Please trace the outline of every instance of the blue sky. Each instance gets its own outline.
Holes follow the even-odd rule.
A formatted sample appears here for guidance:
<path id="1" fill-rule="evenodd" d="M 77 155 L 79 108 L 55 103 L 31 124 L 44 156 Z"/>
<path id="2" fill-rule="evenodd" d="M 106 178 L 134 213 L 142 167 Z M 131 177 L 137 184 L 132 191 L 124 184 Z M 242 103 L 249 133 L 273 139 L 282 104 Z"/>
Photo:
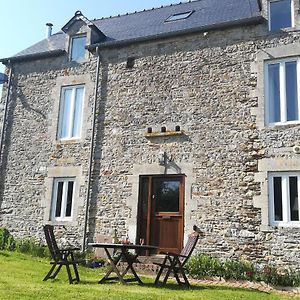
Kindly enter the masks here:
<path id="1" fill-rule="evenodd" d="M 20 0 L 8 1 L 2 0 L 0 11 L 0 36 L 1 40 L 0 47 L 0 58 L 10 57 L 24 49 L 45 38 L 46 30 L 45 23 L 50 22 L 54 24 L 53 31 L 54 33 L 60 30 L 74 14 L 77 10 L 81 10 L 84 15 L 90 19 L 99 18 L 147 9 L 154 7 L 159 7 L 162 5 L 168 5 L 172 3 L 177 3 L 181 0 L 126 0 L 107 0 L 105 1 L 99 0 Z M 4 68 L 0 63 L 0 72 L 3 72 Z"/>

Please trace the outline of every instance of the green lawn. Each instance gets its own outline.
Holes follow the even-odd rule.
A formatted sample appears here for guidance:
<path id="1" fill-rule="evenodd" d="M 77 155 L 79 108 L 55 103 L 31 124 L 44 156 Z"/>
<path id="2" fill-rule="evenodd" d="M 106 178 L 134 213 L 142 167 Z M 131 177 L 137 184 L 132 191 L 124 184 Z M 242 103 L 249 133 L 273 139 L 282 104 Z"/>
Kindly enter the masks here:
<path id="1" fill-rule="evenodd" d="M 241 299 L 245 300 L 249 299 L 254 300 L 276 299 L 280 300 L 291 299 L 296 299 L 278 294 L 268 294 L 260 292 L 222 287 L 199 285 L 195 285 L 190 289 L 180 288 L 175 284 L 170 284 L 163 288 L 153 286 L 153 278 L 141 278 L 146 283 L 142 286 L 132 283 L 125 286 L 118 283 L 110 283 L 99 285 L 97 282 L 101 275 L 99 269 L 88 269 L 81 266 L 79 270 L 81 278 L 81 284 L 69 285 L 68 282 L 65 269 L 60 272 L 57 279 L 44 282 L 42 280 L 50 266 L 48 261 L 44 259 L 33 258 L 23 254 L 0 251 L 0 300 L 35 299 L 49 299 L 53 300 L 66 299 L 86 299 L 90 300 L 109 299 L 140 299 L 144 300 L 149 299 L 185 299 L 210 300 L 215 299 L 230 300 Z"/>

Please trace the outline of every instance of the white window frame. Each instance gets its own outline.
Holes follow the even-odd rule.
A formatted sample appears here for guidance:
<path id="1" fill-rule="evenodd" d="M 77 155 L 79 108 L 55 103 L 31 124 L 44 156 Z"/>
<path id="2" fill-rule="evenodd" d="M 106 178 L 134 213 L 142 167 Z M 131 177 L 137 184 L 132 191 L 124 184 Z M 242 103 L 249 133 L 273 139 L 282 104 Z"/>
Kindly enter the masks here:
<path id="1" fill-rule="evenodd" d="M 271 10 L 270 5 L 271 7 L 271 2 L 278 2 L 282 0 L 269 0 L 268 3 L 268 28 L 270 32 L 271 30 Z M 280 29 L 295 27 L 294 26 L 294 8 L 293 10 L 294 4 L 294 0 L 291 0 L 291 27 L 286 27 Z M 279 28 L 278 30 L 280 30 Z"/>
<path id="2" fill-rule="evenodd" d="M 61 88 L 61 92 L 59 110 L 59 114 L 58 131 L 57 138 L 60 140 L 71 140 L 80 139 L 81 137 L 82 126 L 83 116 L 84 98 L 85 92 L 85 86 L 83 85 L 76 85 L 72 86 L 66 86 Z M 63 119 L 65 112 L 63 109 L 63 104 L 64 100 L 65 90 L 72 90 L 71 100 L 70 111 L 71 117 L 70 115 L 69 130 L 66 137 L 62 137 L 62 129 Z M 73 136 L 74 122 L 75 110 L 76 90 L 80 88 L 83 88 L 82 104 L 81 107 L 80 118 L 81 122 L 79 127 L 80 127 L 78 135 Z"/>
<path id="3" fill-rule="evenodd" d="M 70 61 L 80 61 L 78 62 L 85 60 L 86 58 L 87 52 L 85 48 L 84 55 L 84 56 L 78 59 L 73 59 L 73 41 L 76 39 L 81 38 L 85 38 L 87 41 L 87 35 L 83 34 L 85 35 L 75 35 L 70 37 L 70 44 L 69 48 L 70 50 L 69 57 Z"/>
<path id="4" fill-rule="evenodd" d="M 273 172 L 268 174 L 269 200 L 269 222 L 271 226 L 284 227 L 300 227 L 300 221 L 291 221 L 290 218 L 291 213 L 290 210 L 290 197 L 289 192 L 288 177 L 292 176 L 297 178 L 298 200 L 298 208 L 300 208 L 300 172 Z M 276 221 L 275 218 L 274 192 L 274 186 L 273 184 L 274 182 L 273 177 L 282 177 L 282 211 L 283 221 Z M 299 212 L 299 218 L 300 216 L 300 210 Z"/>
<path id="5" fill-rule="evenodd" d="M 73 218 L 74 202 L 75 187 L 76 183 L 75 177 L 65 177 L 61 178 L 54 178 L 53 183 L 52 203 L 51 206 L 51 215 L 50 217 L 51 221 L 72 221 Z M 56 212 L 57 199 L 58 187 L 59 182 L 63 182 L 62 202 L 61 205 L 61 215 L 58 217 L 55 216 Z M 73 182 L 72 203 L 71 212 L 71 216 L 66 216 L 67 201 L 68 185 L 69 182 Z"/>
<path id="6" fill-rule="evenodd" d="M 300 123 L 300 57 L 293 57 L 293 58 L 273 60 L 265 62 L 264 72 L 265 92 L 265 119 L 267 125 L 277 125 L 296 124 Z M 286 91 L 285 72 L 285 62 L 291 62 L 295 60 L 297 64 L 296 68 L 297 72 L 297 87 L 298 109 L 298 120 L 287 121 L 287 104 L 286 106 L 287 101 L 285 91 Z M 269 79 L 268 66 L 272 64 L 279 64 L 279 70 L 280 92 L 280 106 L 281 110 L 280 115 L 280 122 L 270 122 L 270 110 L 269 87 Z"/>

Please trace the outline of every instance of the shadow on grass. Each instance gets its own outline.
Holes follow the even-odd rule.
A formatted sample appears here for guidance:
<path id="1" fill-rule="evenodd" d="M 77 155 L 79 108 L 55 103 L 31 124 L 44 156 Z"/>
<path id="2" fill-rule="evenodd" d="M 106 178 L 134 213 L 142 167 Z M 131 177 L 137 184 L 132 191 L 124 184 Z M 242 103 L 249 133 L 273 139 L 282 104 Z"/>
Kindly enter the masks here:
<path id="1" fill-rule="evenodd" d="M 11 256 L 7 253 L 3 253 L 5 252 L 0 251 L 0 256 L 8 257 Z"/>
<path id="2" fill-rule="evenodd" d="M 141 285 L 137 283 L 129 283 L 125 286 L 129 287 L 131 286 L 133 287 L 150 288 L 154 289 L 178 291 L 199 291 L 203 290 L 220 291 L 238 291 L 243 290 L 248 292 L 259 293 L 265 293 L 267 292 L 251 289 L 222 286 L 202 285 L 191 285 L 190 287 L 182 286 L 179 285 L 175 283 L 168 283 L 165 285 L 156 285 L 153 283 L 147 283 L 148 282 L 141 284 Z M 103 285 L 98 283 L 98 281 L 92 280 L 82 280 L 79 284 L 88 285 L 99 286 Z M 119 282 L 115 281 L 109 281 L 103 284 L 104 285 L 108 286 L 112 286 L 116 285 L 119 286 L 123 285 Z"/>

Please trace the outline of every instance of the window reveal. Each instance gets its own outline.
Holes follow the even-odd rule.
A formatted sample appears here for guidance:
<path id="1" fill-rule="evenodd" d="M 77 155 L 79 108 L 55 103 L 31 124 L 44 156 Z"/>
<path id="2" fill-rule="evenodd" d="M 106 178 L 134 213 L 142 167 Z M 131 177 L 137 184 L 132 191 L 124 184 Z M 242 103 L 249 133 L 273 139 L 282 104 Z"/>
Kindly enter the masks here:
<path id="1" fill-rule="evenodd" d="M 85 59 L 86 51 L 85 47 L 86 45 L 86 36 L 75 36 L 71 38 L 71 52 L 70 57 L 71 61 L 79 61 Z"/>
<path id="2" fill-rule="evenodd" d="M 75 185 L 74 178 L 60 178 L 54 180 L 54 184 L 52 202 L 52 208 L 51 219 L 52 221 L 57 220 L 71 220 L 72 218 L 72 211 L 74 200 L 73 201 L 74 195 L 74 189 Z"/>
<path id="3" fill-rule="evenodd" d="M 290 0 L 273 0 L 269 1 L 269 31 L 278 30 L 282 28 L 292 27 L 292 1 Z"/>
<path id="4" fill-rule="evenodd" d="M 276 174 L 271 174 L 269 178 L 269 183 L 270 191 L 269 189 L 270 203 L 270 221 L 271 225 L 284 225 L 295 224 L 295 222 L 300 225 L 299 214 L 299 200 L 300 174 L 286 173 L 278 173 Z"/>
<path id="5" fill-rule="evenodd" d="M 266 118 L 268 124 L 292 122 L 299 121 L 300 112 L 299 111 L 299 78 L 300 63 L 298 59 L 292 60 L 285 60 L 266 64 L 266 87 L 265 85 L 266 93 Z"/>
<path id="6" fill-rule="evenodd" d="M 80 138 L 81 133 L 82 119 L 82 115 L 84 92 L 84 86 L 75 86 L 73 87 L 67 87 L 62 89 L 61 103 L 60 106 L 59 126 L 59 130 L 58 139 L 69 139 Z"/>

